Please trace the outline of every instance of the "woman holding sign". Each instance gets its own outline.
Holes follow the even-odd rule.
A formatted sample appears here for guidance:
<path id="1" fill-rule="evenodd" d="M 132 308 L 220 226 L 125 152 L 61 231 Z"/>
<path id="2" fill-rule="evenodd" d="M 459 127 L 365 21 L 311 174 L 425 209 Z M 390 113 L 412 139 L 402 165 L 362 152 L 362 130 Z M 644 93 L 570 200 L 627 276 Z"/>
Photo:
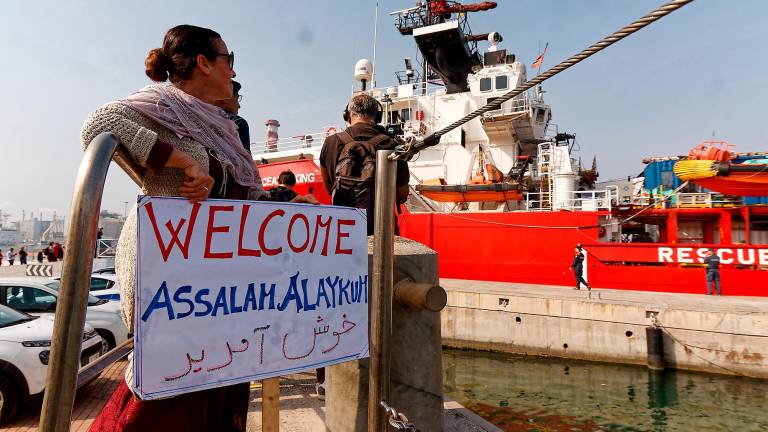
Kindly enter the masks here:
<path id="1" fill-rule="evenodd" d="M 245 199 L 249 194 L 259 196 L 264 193 L 261 181 L 250 154 L 242 146 L 235 123 L 227 118 L 223 110 L 212 104 L 216 101 L 231 98 L 234 56 L 218 33 L 208 29 L 189 25 L 181 25 L 168 30 L 161 47 L 150 50 L 145 62 L 147 76 L 155 82 L 124 99 L 105 105 L 91 114 L 82 129 L 82 142 L 85 147 L 101 132 L 111 132 L 118 136 L 135 161 L 147 169 L 142 194 L 157 196 L 180 196 L 195 202 L 211 198 Z M 90 431 L 128 431 L 173 430 L 196 431 L 245 431 L 249 394 L 249 383 L 196 392 L 161 400 L 141 401 L 132 390 L 132 356 L 125 377 L 94 422 Z M 127 219 L 119 240 L 116 261 L 123 319 L 132 329 L 136 274 L 136 210 Z"/>

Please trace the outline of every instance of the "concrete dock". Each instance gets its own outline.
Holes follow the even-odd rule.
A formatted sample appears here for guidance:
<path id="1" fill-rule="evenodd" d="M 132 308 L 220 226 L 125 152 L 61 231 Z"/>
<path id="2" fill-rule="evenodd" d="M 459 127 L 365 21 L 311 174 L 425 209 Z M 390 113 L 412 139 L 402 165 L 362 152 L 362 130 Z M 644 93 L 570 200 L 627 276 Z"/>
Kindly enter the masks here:
<path id="1" fill-rule="evenodd" d="M 663 331 L 664 359 L 667 367 L 708 372 L 768 378 L 768 298 L 716 296 L 602 289 L 576 291 L 567 287 L 449 279 L 441 279 L 440 283 L 448 292 L 448 303 L 441 317 L 443 345 L 453 347 L 633 364 L 647 364 L 646 328 L 655 322 Z"/>

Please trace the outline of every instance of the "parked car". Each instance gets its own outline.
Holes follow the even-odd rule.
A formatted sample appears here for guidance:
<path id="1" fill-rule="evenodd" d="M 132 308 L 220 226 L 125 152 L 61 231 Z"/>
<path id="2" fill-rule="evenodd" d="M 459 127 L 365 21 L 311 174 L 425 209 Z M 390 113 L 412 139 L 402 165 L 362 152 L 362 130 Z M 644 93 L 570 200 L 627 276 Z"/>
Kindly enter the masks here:
<path id="1" fill-rule="evenodd" d="M 44 278 L 26 277 L 24 278 L 0 278 L 0 303 L 20 311 L 34 315 L 54 315 L 60 285 L 60 281 Z M 94 327 L 99 334 L 107 343 L 110 350 L 129 338 L 129 332 L 120 315 L 120 303 L 101 299 L 89 295 L 86 316 L 86 321 Z"/>
<path id="2" fill-rule="evenodd" d="M 43 392 L 46 378 L 53 328 L 53 315 L 39 317 L 31 315 L 0 305 L 0 425 L 5 423 L 13 416 L 20 405 L 30 400 L 37 399 Z M 86 323 L 83 335 L 80 358 L 80 367 L 84 366 L 106 352 L 107 348 L 102 339 L 91 325 Z"/>
<path id="3" fill-rule="evenodd" d="M 94 273 L 91 277 L 89 290 L 91 295 L 101 299 L 120 301 L 120 294 L 117 285 L 117 275 L 106 273 Z M 60 277 L 57 277 L 53 280 L 60 280 Z"/>

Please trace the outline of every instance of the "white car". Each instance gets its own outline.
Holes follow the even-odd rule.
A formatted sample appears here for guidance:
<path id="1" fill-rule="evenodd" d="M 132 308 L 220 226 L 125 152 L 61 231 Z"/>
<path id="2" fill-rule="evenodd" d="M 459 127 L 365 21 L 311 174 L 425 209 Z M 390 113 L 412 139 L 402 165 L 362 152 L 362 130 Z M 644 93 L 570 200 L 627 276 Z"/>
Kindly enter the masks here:
<path id="1" fill-rule="evenodd" d="M 91 295 L 101 299 L 120 301 L 120 293 L 117 284 L 117 276 L 114 274 L 94 272 L 91 276 L 89 291 Z M 60 277 L 57 277 L 53 280 L 60 280 Z"/>
<path id="2" fill-rule="evenodd" d="M 53 316 L 34 316 L 0 305 L 0 424 L 6 423 L 14 414 L 18 407 L 26 401 L 39 398 L 44 389 L 50 352 L 51 338 L 53 330 Z M 84 331 L 80 357 L 80 367 L 84 366 L 106 352 L 106 345 L 92 326 L 86 323 Z"/>
<path id="3" fill-rule="evenodd" d="M 0 278 L 0 303 L 20 311 L 33 315 L 54 315 L 59 292 L 60 282 L 53 279 L 30 277 L 22 278 Z M 89 295 L 86 316 L 86 322 L 92 325 L 111 349 L 127 340 L 129 336 L 129 332 L 120 315 L 120 303 L 101 299 Z"/>

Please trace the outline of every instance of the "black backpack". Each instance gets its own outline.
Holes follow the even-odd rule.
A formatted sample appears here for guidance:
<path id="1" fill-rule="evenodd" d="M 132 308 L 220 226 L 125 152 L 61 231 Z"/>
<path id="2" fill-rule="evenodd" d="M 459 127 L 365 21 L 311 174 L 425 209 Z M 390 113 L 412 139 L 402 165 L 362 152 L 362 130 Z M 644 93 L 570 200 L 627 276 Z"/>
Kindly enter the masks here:
<path id="1" fill-rule="evenodd" d="M 376 151 L 378 146 L 392 138 L 385 134 L 377 135 L 368 140 L 357 140 L 345 131 L 337 134 L 343 145 L 338 155 L 335 172 L 335 181 L 332 192 L 332 203 L 336 205 L 367 209 L 369 224 L 372 228 L 374 195 L 374 185 L 376 166 Z"/>

